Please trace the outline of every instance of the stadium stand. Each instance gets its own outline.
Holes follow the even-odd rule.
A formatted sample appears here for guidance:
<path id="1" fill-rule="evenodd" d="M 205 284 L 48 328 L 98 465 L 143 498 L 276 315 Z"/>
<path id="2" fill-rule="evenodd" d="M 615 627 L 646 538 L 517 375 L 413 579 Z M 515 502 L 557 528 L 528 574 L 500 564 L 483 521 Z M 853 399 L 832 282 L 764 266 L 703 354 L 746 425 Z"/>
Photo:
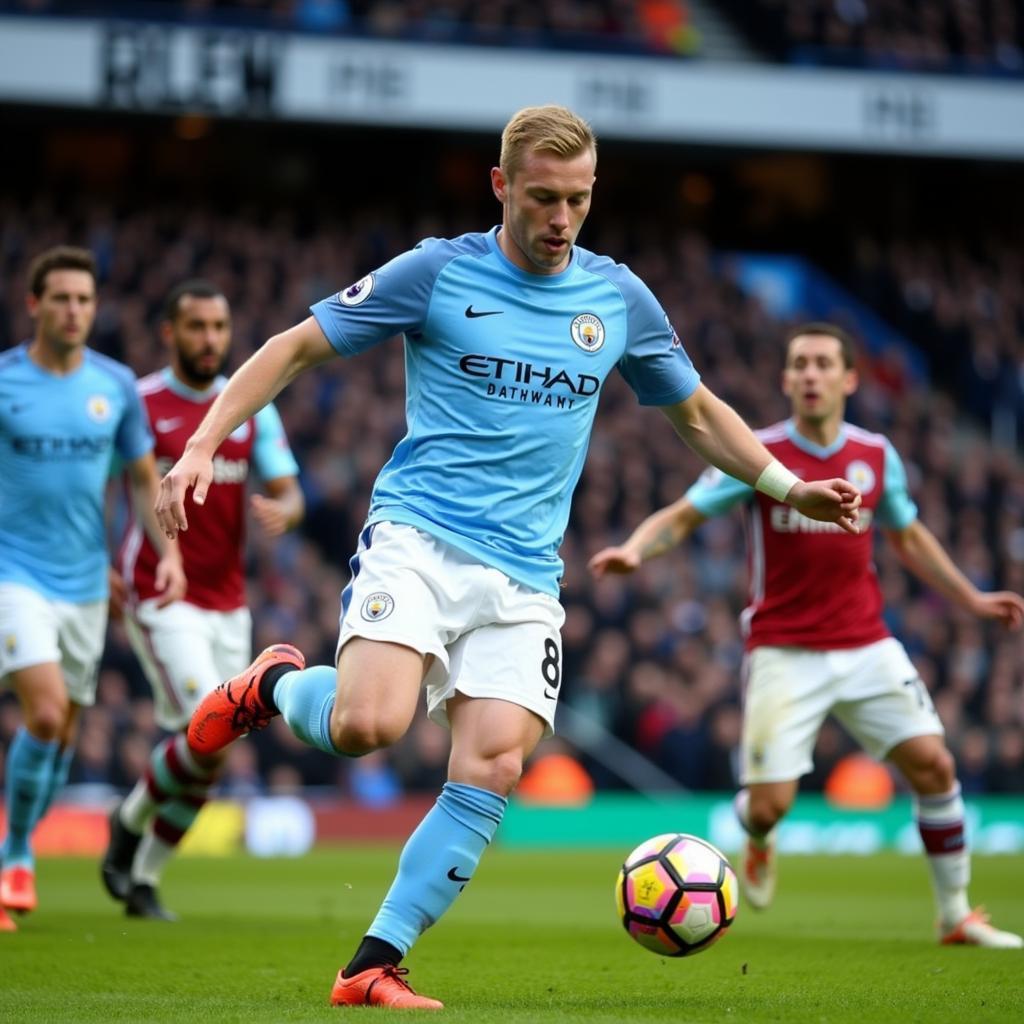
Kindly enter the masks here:
<path id="1" fill-rule="evenodd" d="M 679 199 L 647 181 L 651 155 L 640 148 L 600 171 L 642 210 L 595 214 L 581 241 L 626 261 L 651 284 L 708 382 L 755 426 L 783 418 L 787 408 L 773 386 L 780 365 L 779 338 L 787 326 L 739 286 L 718 247 L 798 250 L 816 261 L 925 352 L 931 385 L 912 378 L 898 349 L 866 357 L 852 419 L 888 434 L 904 457 L 924 521 L 980 585 L 1024 590 L 1024 481 L 1018 451 L 1024 428 L 1024 289 L 1019 245 L 1024 219 L 1001 176 L 979 221 L 1005 224 L 997 236 L 966 229 L 986 182 L 950 169 L 933 204 L 918 197 L 916 218 L 865 198 L 862 161 L 830 187 L 812 163 L 785 155 L 759 164 L 717 154 L 673 183 Z M 164 139 L 133 155 L 116 125 L 101 130 L 68 117 L 46 142 L 13 122 L 8 177 L 32 183 L 0 194 L 0 349 L 26 336 L 23 270 L 31 254 L 64 240 L 89 245 L 99 259 L 104 280 L 94 344 L 145 374 L 161 364 L 154 324 L 169 285 L 196 273 L 221 284 L 235 315 L 235 363 L 321 298 L 423 237 L 481 227 L 494 210 L 480 205 L 477 154 L 464 136 L 409 143 L 437 173 L 424 183 L 400 175 L 393 141 L 379 171 L 387 181 L 367 195 L 360 188 L 322 210 L 291 199 L 330 187 L 329 170 L 316 174 L 266 150 L 257 175 L 235 181 L 218 168 L 224 151 L 205 148 L 208 121 L 167 121 L 166 127 L 196 147 L 186 158 Z M 606 390 L 565 545 L 565 701 L 643 753 L 668 776 L 689 788 L 732 789 L 738 731 L 739 611 L 744 603 L 743 539 L 736 518 L 710 522 L 688 549 L 650 564 L 635 579 L 591 582 L 586 558 L 681 493 L 699 471 L 655 413 L 640 414 L 623 384 L 613 379 Z M 107 3 L 84 0 L 0 0 L 0 13 L 143 17 L 441 43 L 691 56 L 701 53 L 700 9 L 724 13 L 757 51 L 776 61 L 869 68 L 1016 75 L 1023 71 L 1024 23 L 1012 1 L 865 4 L 859 0 L 649 0 L 468 3 L 463 0 L 192 0 Z M 396 342 L 354 362 L 336 363 L 291 385 L 277 403 L 301 464 L 309 508 L 302 532 L 269 546 L 253 538 L 249 566 L 258 648 L 287 635 L 316 663 L 333 660 L 338 598 L 374 476 L 404 429 L 402 352 Z M 905 642 L 937 702 L 969 792 L 1024 792 L 1024 641 L 966 620 L 914 585 L 883 549 L 878 564 L 892 630 Z M 399 747 L 357 776 L 349 763 L 322 759 L 275 726 L 233 751 L 224 791 L 242 795 L 306 785 L 335 786 L 371 801 L 405 790 L 434 790 L 444 771 L 446 738 L 422 720 Z M 86 712 L 72 781 L 124 789 L 137 777 L 156 735 L 148 690 L 118 626 L 112 627 L 96 707 Z M 818 789 L 852 746 L 837 728 L 823 731 L 808 787 Z M 900 179 L 907 207 L 925 177 L 919 166 L 887 167 L 866 177 Z M 252 160 L 265 127 L 222 129 Z M 18 725 L 13 703 L 0 698 L 0 749 Z M 583 757 L 599 787 L 624 784 L 603 763 Z M 953 221 L 941 198 L 951 183 L 970 208 Z M 399 180 L 426 215 L 412 216 L 387 189 Z M 40 186 L 29 153 L 44 152 L 50 178 Z M 724 219 L 721 211 L 743 208 L 748 220 Z M 650 209 L 671 200 L 671 219 Z M 88 141 L 94 153 L 86 162 L 77 150 Z M 764 178 L 787 183 L 769 194 Z"/>

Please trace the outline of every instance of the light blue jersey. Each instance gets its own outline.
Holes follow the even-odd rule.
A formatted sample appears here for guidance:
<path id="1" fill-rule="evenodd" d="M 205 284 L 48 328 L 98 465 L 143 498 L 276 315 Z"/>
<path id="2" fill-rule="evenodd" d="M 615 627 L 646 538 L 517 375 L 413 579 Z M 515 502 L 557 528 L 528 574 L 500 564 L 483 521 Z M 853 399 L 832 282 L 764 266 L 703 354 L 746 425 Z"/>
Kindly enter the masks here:
<path id="1" fill-rule="evenodd" d="M 567 522 L 571 497 L 582 470 L 601 386 L 616 367 L 644 405 L 672 405 L 691 396 L 700 379 L 658 302 L 644 284 L 624 266 L 575 246 L 568 268 L 556 275 L 529 274 L 512 264 L 498 248 L 496 229 L 448 240 L 430 238 L 335 296 L 311 307 L 330 344 L 342 355 L 355 355 L 400 332 L 405 335 L 408 431 L 376 480 L 368 522 L 389 521 L 417 526 L 531 588 L 557 595 L 563 567 L 558 552 Z"/>
<path id="2" fill-rule="evenodd" d="M 106 481 L 112 457 L 116 454 L 127 464 L 146 454 L 154 445 L 130 369 L 86 348 L 81 366 L 67 376 L 56 376 L 30 360 L 26 343 L 0 355 L 0 581 L 21 583 L 53 599 L 75 602 L 99 601 L 107 596 L 109 556 L 105 537 L 104 510 Z"/>

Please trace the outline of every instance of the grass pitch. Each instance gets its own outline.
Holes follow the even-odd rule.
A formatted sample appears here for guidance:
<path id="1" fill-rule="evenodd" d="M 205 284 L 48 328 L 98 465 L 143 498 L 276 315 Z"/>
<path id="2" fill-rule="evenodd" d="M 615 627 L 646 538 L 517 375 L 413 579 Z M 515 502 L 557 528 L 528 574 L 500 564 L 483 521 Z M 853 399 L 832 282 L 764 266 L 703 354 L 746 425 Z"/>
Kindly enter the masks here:
<path id="1" fill-rule="evenodd" d="M 937 947 L 932 934 L 930 893 L 925 866 L 918 857 L 783 858 L 778 905 L 760 915 L 741 905 L 736 925 L 714 948 L 692 958 L 668 961 L 645 951 L 630 940 L 615 917 L 612 889 L 622 852 L 513 852 L 498 848 L 488 852 L 475 879 L 443 921 L 420 941 L 407 961 L 415 988 L 447 1002 L 442 1018 L 455 1022 L 589 1022 L 698 1024 L 702 1022 L 875 1022 L 1012 1021 L 1024 1019 L 1024 952 Z M 397 854 L 394 849 L 340 848 L 295 860 L 183 859 L 171 865 L 163 891 L 168 905 L 183 914 L 177 925 L 127 919 L 101 889 L 96 862 L 76 859 L 43 860 L 37 869 L 41 907 L 14 935 L 0 934 L 0 1022 L 187 1022 L 191 1024 L 317 1022 L 354 1014 L 361 1020 L 409 1017 L 396 1011 L 332 1009 L 326 1003 L 334 975 L 353 949 L 390 881 Z M 1024 931 L 1024 862 L 1020 857 L 976 858 L 972 894 L 989 905 L 1001 927 Z"/>

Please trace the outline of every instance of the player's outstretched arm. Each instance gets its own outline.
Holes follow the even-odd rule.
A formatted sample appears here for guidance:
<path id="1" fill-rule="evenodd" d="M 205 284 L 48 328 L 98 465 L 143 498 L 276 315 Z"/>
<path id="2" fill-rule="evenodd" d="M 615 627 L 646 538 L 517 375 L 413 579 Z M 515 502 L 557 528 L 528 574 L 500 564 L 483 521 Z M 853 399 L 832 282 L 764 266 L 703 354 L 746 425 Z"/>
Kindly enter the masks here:
<path id="1" fill-rule="evenodd" d="M 788 502 L 810 518 L 836 523 L 849 533 L 859 533 L 858 512 L 862 497 L 853 485 L 842 479 L 807 482 L 800 481 L 774 458 L 734 410 L 703 385 L 699 386 L 686 401 L 661 408 L 684 441 L 708 463 L 778 500 Z"/>
<path id="2" fill-rule="evenodd" d="M 193 498 L 197 505 L 203 505 L 213 476 L 212 459 L 218 447 L 230 433 L 271 400 L 289 383 L 304 370 L 325 362 L 336 355 L 315 319 L 311 318 L 270 339 L 247 360 L 228 382 L 187 444 L 183 455 L 161 482 L 156 511 L 160 525 L 168 537 L 173 538 L 188 526 L 184 508 L 185 495 L 190 487 L 194 489 Z"/>
<path id="3" fill-rule="evenodd" d="M 663 554 L 684 541 L 706 519 L 687 498 L 683 497 L 674 503 L 654 512 L 639 525 L 623 545 L 607 547 L 595 554 L 588 562 L 588 566 L 595 577 L 600 578 L 608 573 L 621 574 L 633 572 L 645 561 Z"/>
<path id="4" fill-rule="evenodd" d="M 1024 598 L 1012 591 L 981 592 L 958 568 L 932 532 L 920 520 L 915 520 L 902 530 L 884 530 L 885 535 L 908 570 L 936 591 L 966 610 L 982 618 L 999 620 L 1009 629 L 1019 629 L 1024 622 Z"/>

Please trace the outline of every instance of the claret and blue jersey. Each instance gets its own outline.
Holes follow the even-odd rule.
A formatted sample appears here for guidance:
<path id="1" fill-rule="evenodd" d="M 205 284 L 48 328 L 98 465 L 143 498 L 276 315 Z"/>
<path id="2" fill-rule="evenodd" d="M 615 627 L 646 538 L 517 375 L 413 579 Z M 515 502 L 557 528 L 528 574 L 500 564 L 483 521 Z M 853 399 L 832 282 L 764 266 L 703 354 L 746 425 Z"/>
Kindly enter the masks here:
<path id="1" fill-rule="evenodd" d="M 414 524 L 534 589 L 557 594 L 562 568 L 558 552 L 568 518 L 571 496 L 582 470 L 601 387 L 611 370 L 618 368 L 643 405 L 671 405 L 690 397 L 700 380 L 660 305 L 643 283 L 624 266 L 575 246 L 567 269 L 553 276 L 528 273 L 515 266 L 499 249 L 496 229 L 452 239 L 428 239 L 338 294 L 311 307 L 330 344 L 342 355 L 354 355 L 396 334 L 405 334 L 408 430 L 377 479 L 368 520 Z"/>

